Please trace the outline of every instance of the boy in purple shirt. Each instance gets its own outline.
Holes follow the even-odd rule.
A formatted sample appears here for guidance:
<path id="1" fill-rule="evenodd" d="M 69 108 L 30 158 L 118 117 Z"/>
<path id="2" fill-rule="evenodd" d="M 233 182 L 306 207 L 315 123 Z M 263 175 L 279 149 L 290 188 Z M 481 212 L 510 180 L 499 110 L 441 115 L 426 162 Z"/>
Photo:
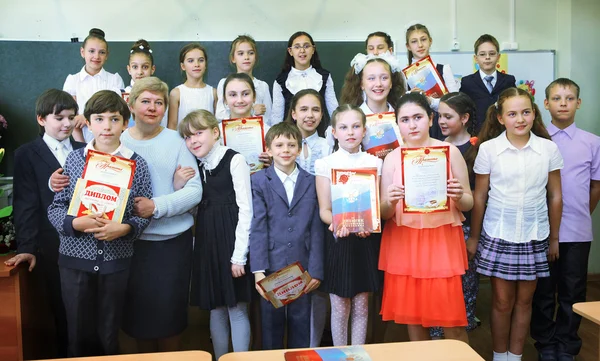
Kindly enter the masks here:
<path id="1" fill-rule="evenodd" d="M 552 120 L 548 128 L 549 133 L 561 152 L 564 160 L 564 168 L 561 175 L 563 198 L 563 208 L 559 239 L 559 259 L 550 264 L 551 277 L 539 279 L 533 300 L 531 326 L 531 336 L 535 339 L 540 361 L 572 361 L 580 350 L 582 343 L 577 333 L 582 317 L 572 312 L 572 304 L 586 300 L 586 294 L 588 261 L 591 243 L 593 237 L 591 216 L 600 198 L 600 137 L 578 128 L 575 123 L 575 114 L 581 103 L 579 86 L 570 79 L 560 78 L 552 82 L 546 89 L 545 108 L 549 110 Z M 555 295 L 557 290 L 558 307 L 555 320 L 554 313 L 556 308 Z"/>

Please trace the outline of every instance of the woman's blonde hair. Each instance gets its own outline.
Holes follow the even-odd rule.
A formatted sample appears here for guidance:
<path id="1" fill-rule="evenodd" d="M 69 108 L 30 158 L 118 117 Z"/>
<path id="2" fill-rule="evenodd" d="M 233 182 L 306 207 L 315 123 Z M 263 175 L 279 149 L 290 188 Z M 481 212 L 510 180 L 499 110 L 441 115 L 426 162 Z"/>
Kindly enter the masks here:
<path id="1" fill-rule="evenodd" d="M 157 77 L 150 76 L 136 81 L 131 89 L 128 101 L 129 106 L 133 108 L 133 106 L 140 95 L 145 91 L 159 94 L 163 96 L 165 106 L 165 110 L 168 106 L 169 95 L 168 97 L 169 90 L 168 85 Z"/>

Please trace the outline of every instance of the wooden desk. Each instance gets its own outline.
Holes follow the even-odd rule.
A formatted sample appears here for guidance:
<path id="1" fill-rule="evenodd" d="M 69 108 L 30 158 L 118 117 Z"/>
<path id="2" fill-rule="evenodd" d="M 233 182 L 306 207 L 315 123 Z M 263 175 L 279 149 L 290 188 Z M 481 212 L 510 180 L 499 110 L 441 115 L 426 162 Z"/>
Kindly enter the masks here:
<path id="1" fill-rule="evenodd" d="M 107 356 L 88 357 L 47 360 L 44 361 L 212 361 L 212 355 L 207 352 L 198 350 L 196 351 L 188 351 L 172 352 L 156 353 L 134 354 Z"/>
<path id="2" fill-rule="evenodd" d="M 23 350 L 21 308 L 21 280 L 26 270 L 25 265 L 16 267 L 11 267 L 5 266 L 4 262 L 13 256 L 11 254 L 7 256 L 0 256 L 0 360 L 7 361 L 19 361 L 23 360 Z"/>
<path id="3" fill-rule="evenodd" d="M 412 361 L 416 360 L 423 361 L 485 361 L 470 346 L 463 342 L 454 340 L 435 340 L 431 341 L 409 342 L 375 344 L 363 345 L 373 361 Z M 230 353 L 222 356 L 219 361 L 284 361 L 284 353 L 291 350 L 273 350 L 271 351 L 257 351 Z"/>
<path id="4" fill-rule="evenodd" d="M 591 321 L 600 326 L 600 300 L 595 302 L 583 302 L 577 303 L 573 305 L 573 310 L 574 312 Z M 599 361 L 600 359 L 600 337 L 599 339 Z"/>

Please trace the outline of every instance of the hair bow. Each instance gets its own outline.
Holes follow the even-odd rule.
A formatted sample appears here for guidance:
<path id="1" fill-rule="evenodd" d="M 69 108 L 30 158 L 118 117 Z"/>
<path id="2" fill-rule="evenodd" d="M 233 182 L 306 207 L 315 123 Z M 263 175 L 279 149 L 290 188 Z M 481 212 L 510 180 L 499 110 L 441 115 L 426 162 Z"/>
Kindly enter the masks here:
<path id="1" fill-rule="evenodd" d="M 381 59 L 387 62 L 391 69 L 392 73 L 397 72 L 401 70 L 401 66 L 396 57 L 388 52 L 377 55 L 370 54 L 366 55 L 361 53 L 356 54 L 356 56 L 352 60 L 350 64 L 354 68 L 355 74 L 359 74 L 363 69 L 368 61 L 375 59 Z"/>

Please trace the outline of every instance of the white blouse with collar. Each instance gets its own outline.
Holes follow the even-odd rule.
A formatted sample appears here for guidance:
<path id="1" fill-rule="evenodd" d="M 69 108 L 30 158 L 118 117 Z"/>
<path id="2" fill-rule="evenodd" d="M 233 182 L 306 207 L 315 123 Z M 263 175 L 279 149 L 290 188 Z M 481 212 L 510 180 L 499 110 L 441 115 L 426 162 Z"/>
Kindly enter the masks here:
<path id="1" fill-rule="evenodd" d="M 325 177 L 331 180 L 331 169 L 358 168 L 372 168 L 376 167 L 379 175 L 381 175 L 383 161 L 377 157 L 362 151 L 355 153 L 350 153 L 341 148 L 340 149 L 328 156 L 315 161 L 315 175 Z"/>
<path id="2" fill-rule="evenodd" d="M 313 89 L 319 92 L 323 84 L 322 76 L 311 66 L 305 70 L 299 70 L 292 67 L 288 75 L 285 85 L 290 92 L 294 94 L 303 89 Z M 274 81 L 273 88 L 273 103 L 271 123 L 273 125 L 278 123 L 284 120 L 286 116 L 285 112 L 285 99 L 283 96 L 283 90 L 277 81 Z M 335 109 L 339 106 L 336 96 L 332 78 L 330 73 L 327 79 L 325 86 L 325 104 L 330 117 Z"/>
<path id="3" fill-rule="evenodd" d="M 233 156 L 230 163 L 230 171 L 232 179 L 238 211 L 238 222 L 235 232 L 236 236 L 234 250 L 231 259 L 231 263 L 244 266 L 247 262 L 247 257 L 249 249 L 249 237 L 251 222 L 253 216 L 251 184 L 250 179 L 250 169 L 246 162 L 244 156 L 238 153 Z M 216 143 L 206 157 L 198 158 L 201 169 L 205 175 L 216 168 L 229 148 Z"/>
<path id="4" fill-rule="evenodd" d="M 256 78 L 253 78 L 253 82 L 256 92 L 255 104 L 264 104 L 266 108 L 266 112 L 262 115 L 265 123 L 266 124 L 271 126 L 271 115 L 272 103 L 268 84 L 265 82 Z M 222 78 L 219 82 L 217 88 L 217 105 L 215 113 L 216 118 L 220 121 L 224 119 L 230 119 L 230 111 L 225 107 L 223 94 L 225 78 Z"/>
<path id="5" fill-rule="evenodd" d="M 302 169 L 315 176 L 315 161 L 329 155 L 331 152 L 330 148 L 325 138 L 320 137 L 316 131 L 314 134 L 302 140 L 302 149 L 299 156 L 297 157 L 296 161 Z M 308 157 L 304 158 L 305 150 L 305 146 L 307 149 Z"/>

